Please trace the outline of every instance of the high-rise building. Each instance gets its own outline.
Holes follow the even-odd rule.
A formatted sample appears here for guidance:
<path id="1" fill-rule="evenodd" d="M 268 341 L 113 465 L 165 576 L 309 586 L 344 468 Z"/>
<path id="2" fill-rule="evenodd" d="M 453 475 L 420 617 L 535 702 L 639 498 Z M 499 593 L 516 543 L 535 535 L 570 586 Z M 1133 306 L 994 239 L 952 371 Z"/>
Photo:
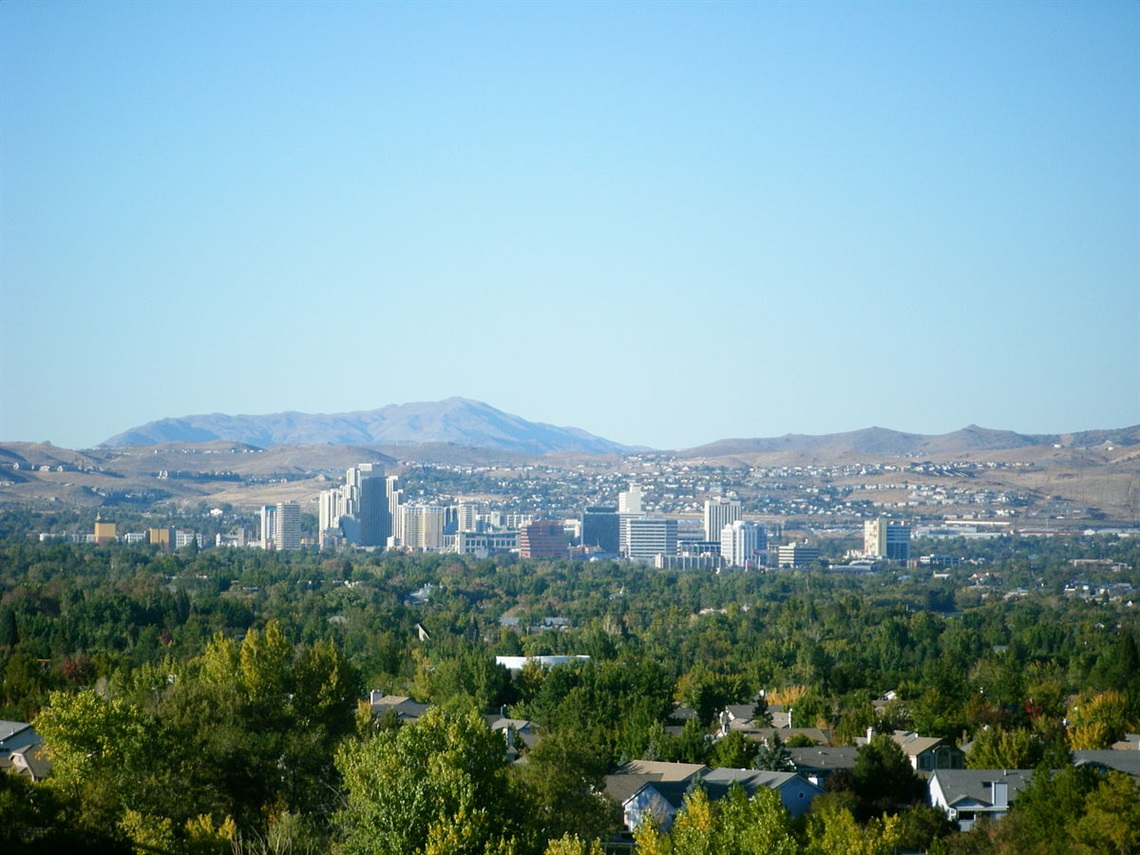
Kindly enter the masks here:
<path id="1" fill-rule="evenodd" d="M 266 505 L 261 507 L 260 518 L 260 545 L 262 549 L 269 550 L 276 549 L 277 537 L 277 505 Z"/>
<path id="2" fill-rule="evenodd" d="M 631 483 L 628 491 L 619 492 L 618 501 L 618 513 L 624 515 L 638 515 L 642 514 L 642 493 L 640 488 L 636 483 Z"/>
<path id="3" fill-rule="evenodd" d="M 717 496 L 706 500 L 704 504 L 704 534 L 705 540 L 710 541 L 720 540 L 722 531 L 724 527 L 742 518 L 740 501 Z"/>
<path id="4" fill-rule="evenodd" d="M 362 463 L 347 470 L 344 487 L 321 491 L 318 502 L 319 530 L 322 543 L 334 542 L 341 536 L 349 543 L 362 546 L 385 547 L 394 533 L 393 505 L 398 505 L 395 476 L 386 476 L 383 468 L 380 464 Z"/>
<path id="5" fill-rule="evenodd" d="M 720 553 L 725 564 L 730 567 L 756 568 L 764 566 L 767 547 L 767 536 L 764 528 L 760 523 L 753 521 L 737 520 L 722 527 L 720 540 L 721 544 Z"/>
<path id="6" fill-rule="evenodd" d="M 401 528 L 402 532 L 400 545 L 410 549 L 426 551 L 439 551 L 444 546 L 444 525 L 446 509 L 442 506 L 426 505 L 400 505 L 400 511 L 402 523 Z"/>
<path id="7" fill-rule="evenodd" d="M 911 529 L 908 523 L 880 518 L 864 521 L 864 555 L 869 558 L 905 562 L 909 560 Z"/>
<path id="8" fill-rule="evenodd" d="M 581 545 L 608 554 L 618 554 L 620 547 L 620 518 L 616 508 L 611 506 L 594 506 L 586 508 L 581 520 Z"/>
<path id="9" fill-rule="evenodd" d="M 627 545 L 626 554 L 631 560 L 652 561 L 656 555 L 672 556 L 677 554 L 677 520 L 657 517 L 622 517 L 622 524 L 626 531 Z"/>
<path id="10" fill-rule="evenodd" d="M 518 530 L 518 543 L 521 558 L 568 557 L 568 547 L 564 526 L 561 522 L 540 520 L 526 524 Z"/>
<path id="11" fill-rule="evenodd" d="M 301 546 L 301 512 L 300 505 L 295 502 L 281 502 L 276 507 L 276 517 L 275 530 L 276 548 L 280 550 L 299 550 Z"/>
<path id="12" fill-rule="evenodd" d="M 115 542 L 117 538 L 117 527 L 116 523 L 97 520 L 94 525 L 94 535 L 93 539 L 96 544 L 102 544 Z"/>

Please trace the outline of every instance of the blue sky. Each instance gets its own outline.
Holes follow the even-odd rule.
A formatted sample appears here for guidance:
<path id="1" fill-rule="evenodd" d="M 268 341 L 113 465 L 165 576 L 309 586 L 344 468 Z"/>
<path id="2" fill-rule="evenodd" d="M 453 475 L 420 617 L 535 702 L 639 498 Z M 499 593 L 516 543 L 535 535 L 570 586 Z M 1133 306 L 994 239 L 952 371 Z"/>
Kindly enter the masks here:
<path id="1" fill-rule="evenodd" d="M 1025 3 L 75 3 L 0 2 L 0 438 L 85 448 L 146 420 L 197 413 L 341 412 L 463 395 L 534 420 L 574 426 L 626 443 L 681 448 L 728 437 L 835 432 L 874 425 L 937 434 L 973 423 L 1025 432 L 1058 432 L 1140 424 L 1140 3 Z"/>

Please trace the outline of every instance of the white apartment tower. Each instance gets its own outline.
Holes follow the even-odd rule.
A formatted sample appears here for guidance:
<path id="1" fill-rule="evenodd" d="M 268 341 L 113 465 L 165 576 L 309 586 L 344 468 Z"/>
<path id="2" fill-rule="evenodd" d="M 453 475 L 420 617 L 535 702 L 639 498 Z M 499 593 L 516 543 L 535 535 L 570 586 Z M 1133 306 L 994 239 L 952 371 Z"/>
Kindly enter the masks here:
<path id="1" fill-rule="evenodd" d="M 622 514 L 639 515 L 643 513 L 642 506 L 642 495 L 640 487 L 636 483 L 631 483 L 628 491 L 619 492 L 618 501 L 618 513 Z"/>
<path id="2" fill-rule="evenodd" d="M 704 536 L 707 541 L 720 541 L 721 533 L 725 526 L 742 519 L 740 501 L 717 496 L 706 500 L 704 504 Z"/>
<path id="3" fill-rule="evenodd" d="M 762 567 L 765 562 L 767 543 L 766 529 L 759 523 L 754 521 L 736 520 L 722 527 L 720 538 L 721 556 L 725 564 L 730 567 L 755 568 Z"/>
<path id="4" fill-rule="evenodd" d="M 276 505 L 266 505 L 261 508 L 261 533 L 260 544 L 263 549 L 272 550 L 299 550 L 301 546 L 301 514 L 300 505 L 295 502 L 283 502 Z"/>

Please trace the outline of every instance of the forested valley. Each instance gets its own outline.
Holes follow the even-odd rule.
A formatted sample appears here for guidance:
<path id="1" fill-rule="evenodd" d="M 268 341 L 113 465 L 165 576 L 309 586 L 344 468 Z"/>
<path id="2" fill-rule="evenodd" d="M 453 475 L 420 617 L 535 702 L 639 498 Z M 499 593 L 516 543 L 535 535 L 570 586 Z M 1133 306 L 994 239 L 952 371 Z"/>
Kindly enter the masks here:
<path id="1" fill-rule="evenodd" d="M 1140 585 L 1138 539 L 1076 536 L 915 544 L 914 551 L 953 554 L 954 566 L 844 575 L 817 569 L 772 572 L 671 572 L 620 562 L 523 561 L 510 555 L 477 560 L 442 554 L 274 552 L 38 542 L 7 523 L 0 546 L 0 719 L 32 723 L 47 745 L 53 772 L 41 782 L 0 774 L 0 847 L 3 851 L 457 853 L 564 855 L 635 849 L 638 853 L 1027 852 L 1131 852 L 1140 847 L 1140 796 L 1131 777 L 1073 768 L 1071 750 L 1106 747 L 1140 728 L 1140 620 L 1133 602 L 1110 592 Z M 798 726 L 824 728 L 842 745 L 867 732 L 906 729 L 971 745 L 971 767 L 1040 770 L 1006 818 L 962 833 L 924 801 L 922 784 L 889 740 L 870 742 L 852 773 L 832 780 L 806 816 L 793 820 L 767 791 L 711 802 L 698 788 L 670 831 L 646 825 L 621 844 L 619 807 L 604 796 L 603 777 L 620 763 L 641 757 L 737 768 L 782 768 L 781 749 L 733 734 L 717 739 L 717 717 L 727 704 L 792 707 Z M 541 738 L 514 764 L 485 712 L 532 722 Z M 433 705 L 413 724 L 371 714 L 370 690 Z M 548 668 L 530 664 L 513 677 L 495 655 L 588 655 L 588 659 Z M 695 714 L 675 720 L 679 704 Z"/>

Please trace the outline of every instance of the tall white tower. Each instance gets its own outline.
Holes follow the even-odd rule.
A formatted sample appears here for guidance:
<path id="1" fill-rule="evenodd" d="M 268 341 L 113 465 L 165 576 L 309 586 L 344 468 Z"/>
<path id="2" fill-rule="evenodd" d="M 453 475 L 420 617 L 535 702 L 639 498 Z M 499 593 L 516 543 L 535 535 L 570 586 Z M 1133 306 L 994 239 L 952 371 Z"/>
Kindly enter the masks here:
<path id="1" fill-rule="evenodd" d="M 725 526 L 737 521 L 742 518 L 740 501 L 717 496 L 706 500 L 704 504 L 704 536 L 706 541 L 718 541 Z"/>
<path id="2" fill-rule="evenodd" d="M 618 501 L 618 513 L 623 514 L 638 515 L 642 513 L 642 495 L 640 487 L 636 483 L 631 483 L 628 491 L 619 492 Z"/>

